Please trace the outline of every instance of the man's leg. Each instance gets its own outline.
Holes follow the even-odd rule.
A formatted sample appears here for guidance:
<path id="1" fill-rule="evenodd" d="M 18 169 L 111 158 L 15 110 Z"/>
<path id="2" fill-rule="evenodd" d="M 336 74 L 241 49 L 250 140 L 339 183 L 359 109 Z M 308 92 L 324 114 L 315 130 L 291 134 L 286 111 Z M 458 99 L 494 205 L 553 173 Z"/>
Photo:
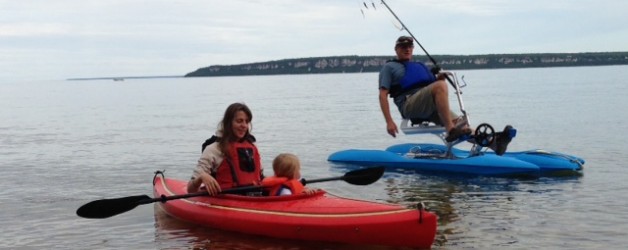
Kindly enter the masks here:
<path id="1" fill-rule="evenodd" d="M 454 127 L 450 113 L 448 94 L 448 86 L 444 80 L 439 80 L 432 84 L 432 95 L 436 106 L 437 112 L 440 118 L 441 122 L 448 132 Z"/>
<path id="2" fill-rule="evenodd" d="M 451 142 L 456 140 L 463 135 L 470 134 L 471 130 L 468 126 L 456 127 L 452 119 L 451 112 L 449 107 L 448 90 L 448 86 L 445 80 L 439 80 L 432 84 L 433 85 L 432 92 L 433 98 L 435 102 L 436 108 L 441 121 L 445 127 L 448 134 L 447 133 L 446 141 Z"/>
<path id="3" fill-rule="evenodd" d="M 409 119 L 414 118 L 428 119 L 437 113 L 440 123 L 448 130 L 447 141 L 452 141 L 459 138 L 460 136 L 471 133 L 471 130 L 466 126 L 456 129 L 452 118 L 457 117 L 457 115 L 449 109 L 447 84 L 444 80 L 440 80 L 429 85 L 421 89 L 407 98 L 403 111 L 403 116 Z"/>
<path id="4" fill-rule="evenodd" d="M 409 119 L 417 118 L 429 120 L 437 110 L 436 107 L 432 92 L 433 84 L 424 87 L 419 90 L 413 94 L 407 97 L 403 110 L 403 116 Z"/>

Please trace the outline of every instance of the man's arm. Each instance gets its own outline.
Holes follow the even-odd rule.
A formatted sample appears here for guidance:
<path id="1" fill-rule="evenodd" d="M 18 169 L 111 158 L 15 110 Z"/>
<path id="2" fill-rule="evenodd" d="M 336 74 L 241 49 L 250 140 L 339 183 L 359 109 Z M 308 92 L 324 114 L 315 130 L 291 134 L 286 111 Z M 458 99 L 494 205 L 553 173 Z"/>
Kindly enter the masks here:
<path id="1" fill-rule="evenodd" d="M 379 99 L 380 107 L 386 122 L 387 131 L 391 136 L 395 137 L 398 132 L 397 126 L 395 122 L 393 120 L 390 111 L 388 99 L 388 90 L 384 88 L 380 88 L 379 95 Z"/>

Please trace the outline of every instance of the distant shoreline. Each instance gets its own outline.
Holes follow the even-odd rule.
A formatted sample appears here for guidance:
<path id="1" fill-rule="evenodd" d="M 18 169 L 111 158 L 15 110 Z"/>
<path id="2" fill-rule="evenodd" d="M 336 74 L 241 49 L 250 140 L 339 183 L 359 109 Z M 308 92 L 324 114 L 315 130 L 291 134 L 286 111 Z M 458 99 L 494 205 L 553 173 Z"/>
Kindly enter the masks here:
<path id="1" fill-rule="evenodd" d="M 351 56 L 335 56 L 289 59 L 232 65 L 216 65 L 200 68 L 184 75 L 156 76 L 135 76 L 67 78 L 68 81 L 102 80 L 123 81 L 127 79 L 146 79 L 169 78 L 196 77 L 239 76 L 266 75 L 313 74 L 338 73 L 357 73 L 378 72 L 385 63 L 393 58 L 393 56 Z M 450 70 L 497 69 L 558 67 L 595 66 L 628 65 L 628 52 L 586 52 L 582 53 L 546 53 L 512 54 L 462 55 L 431 55 L 443 69 Z M 414 60 L 424 62 L 430 66 L 430 59 L 422 55 L 415 55 Z"/>
<path id="2" fill-rule="evenodd" d="M 65 80 L 72 81 L 77 81 L 96 80 L 108 80 L 119 81 L 123 81 L 126 79 L 142 79 L 163 78 L 180 78 L 185 77 L 182 75 L 179 75 L 175 76 L 133 76 L 113 77 L 96 77 L 76 78 L 69 78 Z"/>
<path id="3" fill-rule="evenodd" d="M 192 72 L 185 74 L 185 77 L 238 76 L 259 75 L 304 74 L 378 72 L 385 63 L 393 58 L 393 56 L 351 56 L 336 56 L 290 59 L 233 65 L 216 65 L 200 68 Z M 431 55 L 441 67 L 448 70 L 489 69 L 516 68 L 561 67 L 588 66 L 628 65 L 628 52 L 586 52 L 584 53 L 547 53 L 513 54 L 460 55 Z M 413 59 L 431 64 L 428 57 L 416 54 Z"/>

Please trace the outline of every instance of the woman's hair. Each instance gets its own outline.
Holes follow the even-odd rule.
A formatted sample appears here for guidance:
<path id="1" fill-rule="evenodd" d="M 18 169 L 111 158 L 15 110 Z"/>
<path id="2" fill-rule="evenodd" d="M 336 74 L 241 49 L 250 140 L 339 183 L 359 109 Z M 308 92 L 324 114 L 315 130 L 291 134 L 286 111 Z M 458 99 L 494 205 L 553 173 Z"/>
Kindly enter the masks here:
<path id="1" fill-rule="evenodd" d="M 299 160 L 297 156 L 293 154 L 287 153 L 282 153 L 275 157 L 273 161 L 273 170 L 276 177 L 282 177 L 293 178 L 295 170 L 299 165 Z"/>
<path id="2" fill-rule="evenodd" d="M 253 118 L 251 110 L 245 104 L 241 103 L 234 103 L 229 105 L 225 111 L 223 118 L 219 125 L 218 131 L 219 131 L 221 135 L 221 139 L 219 142 L 219 147 L 221 152 L 225 155 L 227 155 L 229 151 L 229 144 L 238 140 L 237 136 L 233 132 L 233 121 L 238 111 L 243 111 L 248 117 L 248 121 L 251 122 Z M 244 138 L 250 137 L 250 131 L 248 131 Z M 251 127 L 252 130 L 252 124 Z"/>

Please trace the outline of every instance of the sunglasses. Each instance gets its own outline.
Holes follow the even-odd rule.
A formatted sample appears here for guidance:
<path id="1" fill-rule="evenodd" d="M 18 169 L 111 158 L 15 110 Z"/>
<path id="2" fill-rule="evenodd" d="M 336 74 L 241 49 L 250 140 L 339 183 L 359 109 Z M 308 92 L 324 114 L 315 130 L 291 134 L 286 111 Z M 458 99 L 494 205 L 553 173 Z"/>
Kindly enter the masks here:
<path id="1" fill-rule="evenodd" d="M 399 45 L 396 47 L 403 49 L 409 49 L 407 48 L 413 49 L 414 47 L 414 45 Z"/>

